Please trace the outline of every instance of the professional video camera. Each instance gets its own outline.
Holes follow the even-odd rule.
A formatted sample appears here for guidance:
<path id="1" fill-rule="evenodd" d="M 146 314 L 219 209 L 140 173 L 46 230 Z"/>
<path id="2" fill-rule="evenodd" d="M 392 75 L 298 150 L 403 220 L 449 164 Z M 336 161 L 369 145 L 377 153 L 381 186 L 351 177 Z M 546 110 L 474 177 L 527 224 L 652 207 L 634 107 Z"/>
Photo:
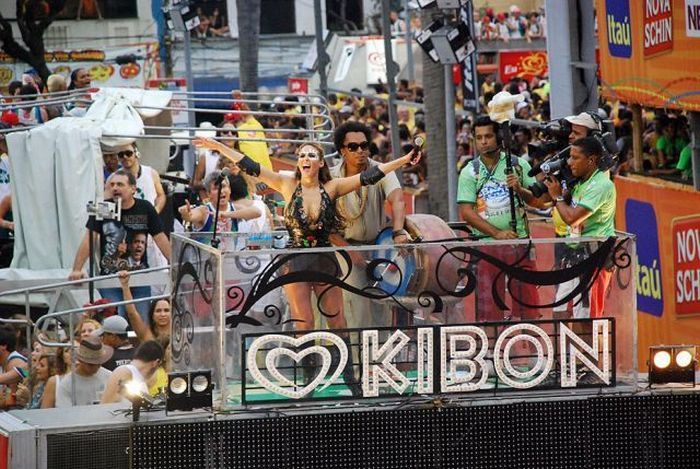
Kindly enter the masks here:
<path id="1" fill-rule="evenodd" d="M 533 158 L 545 158 L 555 152 L 559 152 L 568 146 L 568 138 L 571 131 L 571 124 L 564 119 L 559 119 L 537 125 L 536 130 L 545 136 L 546 140 L 535 144 L 528 144 L 528 154 Z"/>
<path id="2" fill-rule="evenodd" d="M 538 125 L 537 129 L 552 139 L 539 144 L 528 145 L 528 154 L 534 158 L 547 157 L 544 162 L 533 167 L 528 174 L 533 177 L 541 172 L 548 177 L 555 177 L 564 185 L 570 189 L 578 182 L 571 172 L 567 163 L 570 147 L 568 143 L 568 138 L 571 131 L 571 123 L 564 119 L 561 119 Z M 603 121 L 597 114 L 589 113 L 599 124 L 602 131 L 595 130 L 589 133 L 589 136 L 596 138 L 601 145 L 603 152 L 598 164 L 600 171 L 605 171 L 614 167 L 619 150 L 616 143 L 614 125 L 610 120 Z M 548 191 L 543 182 L 538 182 L 528 187 L 535 197 L 539 197 Z M 552 151 L 557 153 L 551 155 Z"/>

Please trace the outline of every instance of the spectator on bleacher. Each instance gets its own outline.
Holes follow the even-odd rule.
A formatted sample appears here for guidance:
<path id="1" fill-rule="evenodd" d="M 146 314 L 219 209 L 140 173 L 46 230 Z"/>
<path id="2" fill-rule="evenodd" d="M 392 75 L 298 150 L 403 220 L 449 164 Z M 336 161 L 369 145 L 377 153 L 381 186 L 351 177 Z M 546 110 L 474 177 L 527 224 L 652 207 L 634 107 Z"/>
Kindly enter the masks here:
<path id="1" fill-rule="evenodd" d="M 527 28 L 527 20 L 521 16 L 521 11 L 519 7 L 513 4 L 509 9 L 509 14 L 506 20 L 506 25 L 508 30 L 509 38 L 512 39 L 521 39 L 523 38 Z"/>
<path id="2" fill-rule="evenodd" d="M 51 376 L 55 375 L 56 359 L 55 355 L 48 355 L 44 354 L 36 358 L 36 364 L 33 364 L 32 370 L 29 377 L 19 384 L 17 389 L 16 396 L 18 406 L 29 409 L 40 409 L 47 382 Z"/>
<path id="3" fill-rule="evenodd" d="M 665 127 L 663 128 L 661 137 L 656 142 L 657 167 L 660 168 L 674 167 L 678 161 L 681 151 L 688 145 L 689 141 L 679 127 L 684 124 L 677 119 L 670 119 Z"/>
<path id="4" fill-rule="evenodd" d="M 540 20 L 538 14 L 533 12 L 528 15 L 528 24 L 526 34 L 526 39 L 529 43 L 534 39 L 538 39 L 544 37 L 543 25 Z"/>
<path id="5" fill-rule="evenodd" d="M 47 91 L 50 93 L 59 93 L 67 91 L 67 86 L 65 78 L 59 74 L 51 74 L 47 80 Z M 67 109 L 65 104 L 47 104 L 45 108 L 47 116 L 47 120 L 53 119 L 62 116 Z M 50 95 L 48 99 L 59 99 L 66 95 Z"/>
<path id="6" fill-rule="evenodd" d="M 19 94 L 21 101 L 21 107 L 18 108 L 18 114 L 20 123 L 28 126 L 42 124 L 48 120 L 48 116 L 45 109 L 38 105 L 31 106 L 32 103 L 37 103 L 37 94 L 39 93 L 35 85 L 31 84 L 24 84 L 20 89 Z"/>
<path id="7" fill-rule="evenodd" d="M 216 212 L 215 203 L 219 200 L 219 220 L 217 220 L 217 233 L 238 231 L 238 220 L 258 218 L 261 214 L 256 207 L 243 208 L 238 211 L 230 199 L 231 191 L 230 184 L 227 178 L 220 180 L 221 172 L 217 170 L 209 174 L 204 183 L 209 201 L 201 206 L 193 207 L 186 200 L 186 205 L 178 208 L 184 222 L 189 223 L 193 231 L 202 232 L 212 232 L 214 228 L 214 219 Z"/>
<path id="8" fill-rule="evenodd" d="M 83 316 L 78 323 L 75 328 L 74 332 L 74 336 L 76 340 L 82 340 L 88 337 L 97 331 L 100 327 L 100 323 L 92 318 L 85 316 Z"/>
<path id="9" fill-rule="evenodd" d="M 112 316 L 105 319 L 100 327 L 94 334 L 101 337 L 103 343 L 111 347 L 114 351 L 112 357 L 101 366 L 111 371 L 118 367 L 126 364 L 130 362 L 134 355 L 135 350 L 128 337 L 129 322 L 120 316 Z"/>
<path id="10" fill-rule="evenodd" d="M 113 351 L 110 347 L 103 344 L 99 337 L 91 335 L 81 341 L 76 354 L 77 362 L 76 368 L 59 379 L 59 375 L 47 381 L 41 406 L 42 408 L 57 407 L 72 407 L 72 386 L 75 391 L 75 405 L 90 405 L 98 403 L 111 372 L 101 366 L 112 356 Z M 74 380 L 75 386 L 71 385 Z"/>
<path id="11" fill-rule="evenodd" d="M 240 101 L 244 98 L 240 92 L 236 90 L 231 92 L 233 99 L 238 101 L 233 104 L 235 112 L 231 113 L 235 123 L 240 140 L 238 142 L 239 151 L 269 169 L 273 169 L 269 155 L 269 150 L 266 142 L 261 140 L 266 138 L 266 133 L 262 131 L 263 127 L 257 119 L 251 114 L 244 111 L 249 111 L 248 105 Z M 246 140 L 244 138 L 256 139 L 256 141 Z"/>
<path id="12" fill-rule="evenodd" d="M 658 176 L 662 175 L 669 176 L 679 176 L 684 180 L 692 180 L 692 145 L 689 143 L 681 150 L 678 161 L 674 168 L 656 169 L 652 169 L 647 173 L 651 176 Z"/>
<path id="13" fill-rule="evenodd" d="M 2 363 L 2 374 L 0 374 L 0 408 L 10 408 L 15 406 L 15 395 L 17 384 L 27 376 L 29 367 L 27 358 L 16 351 L 17 339 L 15 331 L 12 327 L 0 326 L 0 363 Z"/>
<path id="14" fill-rule="evenodd" d="M 72 71 L 70 77 L 70 82 L 67 90 L 86 89 L 90 87 L 91 83 L 91 78 L 89 73 L 87 69 L 83 68 L 77 68 Z"/>
<path id="15" fill-rule="evenodd" d="M 170 302 L 166 299 L 152 301 L 149 306 L 148 317 L 147 323 L 142 319 L 135 307 L 131 304 L 126 306 L 126 310 L 129 321 L 132 328 L 136 334 L 138 341 L 141 343 L 154 339 L 169 338 L 171 330 L 171 319 L 172 321 Z M 129 287 L 129 271 L 119 271 L 119 279 L 125 301 L 129 301 L 132 299 Z"/>
<path id="16" fill-rule="evenodd" d="M 140 345 L 134 354 L 133 359 L 128 363 L 120 366 L 116 368 L 107 381 L 105 390 L 100 401 L 101 404 L 123 402 L 129 402 L 126 397 L 128 392 L 138 392 L 148 396 L 149 392 L 148 380 L 153 377 L 163 361 L 164 355 L 164 350 L 158 341 L 150 340 Z"/>

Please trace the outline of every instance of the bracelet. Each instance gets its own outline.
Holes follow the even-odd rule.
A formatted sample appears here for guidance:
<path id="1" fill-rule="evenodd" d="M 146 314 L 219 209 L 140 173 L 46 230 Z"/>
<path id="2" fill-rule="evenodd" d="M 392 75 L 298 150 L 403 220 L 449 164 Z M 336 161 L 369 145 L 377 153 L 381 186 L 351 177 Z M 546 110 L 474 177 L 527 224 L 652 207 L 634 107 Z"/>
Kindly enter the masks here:
<path id="1" fill-rule="evenodd" d="M 400 236 L 408 236 L 408 232 L 404 229 L 400 229 L 392 232 L 392 239 L 397 237 Z"/>
<path id="2" fill-rule="evenodd" d="M 260 173 L 261 168 L 260 164 L 249 157 L 245 155 L 237 164 L 245 173 L 251 176 L 258 177 Z"/>

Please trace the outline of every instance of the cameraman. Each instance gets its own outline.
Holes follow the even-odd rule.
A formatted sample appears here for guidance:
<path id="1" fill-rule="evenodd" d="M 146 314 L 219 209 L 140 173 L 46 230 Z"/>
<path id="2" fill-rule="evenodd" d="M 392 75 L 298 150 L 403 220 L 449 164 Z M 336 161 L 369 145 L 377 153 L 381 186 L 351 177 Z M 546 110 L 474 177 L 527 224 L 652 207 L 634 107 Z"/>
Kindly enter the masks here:
<path id="1" fill-rule="evenodd" d="M 479 116 L 473 127 L 474 138 L 478 155 L 462 169 L 459 176 L 458 197 L 461 218 L 470 225 L 476 235 L 485 240 L 501 240 L 529 238 L 529 233 L 524 204 L 535 200 L 530 192 L 522 189 L 534 183 L 535 179 L 527 175 L 531 165 L 521 158 L 512 158 L 513 174 L 507 174 L 507 155 L 501 151 L 498 138 L 498 125 L 487 116 Z M 512 314 L 499 309 L 494 300 L 492 290 L 504 298 L 506 281 L 505 276 L 499 268 L 484 259 L 478 262 L 476 321 L 501 321 L 512 315 L 521 318 L 539 318 L 539 313 L 534 309 L 527 309 L 521 304 L 537 304 L 537 292 L 534 285 L 513 280 L 509 284 L 509 293 L 520 301 L 513 301 Z M 526 254 L 526 246 L 521 244 L 507 245 L 500 244 L 496 246 L 481 246 L 480 252 L 512 265 L 521 260 L 517 267 L 534 269 L 534 263 Z M 516 194 L 516 232 L 512 231 L 510 224 L 512 218 L 509 200 L 509 187 L 513 187 Z M 496 288 L 492 289 L 493 282 L 497 282 Z"/>
<path id="2" fill-rule="evenodd" d="M 599 133 L 602 129 L 600 121 L 593 118 L 589 112 L 583 112 L 577 115 L 563 118 L 571 124 L 571 131 L 568 138 L 569 144 L 573 144 L 577 140 L 586 137 L 591 136 L 592 132 L 598 131 Z"/>
<path id="3" fill-rule="evenodd" d="M 600 237 L 614 236 L 614 225 L 616 202 L 616 191 L 607 171 L 600 171 L 599 162 L 603 155 L 604 150 L 600 142 L 594 137 L 586 137 L 572 141 L 568 165 L 572 173 L 579 181 L 574 187 L 570 198 L 565 198 L 560 182 L 551 176 L 544 180 L 559 216 L 568 228 L 567 237 L 573 238 L 581 236 Z M 611 272 L 604 268 L 598 273 L 590 291 L 590 318 L 602 317 L 604 297 L 611 278 Z"/>

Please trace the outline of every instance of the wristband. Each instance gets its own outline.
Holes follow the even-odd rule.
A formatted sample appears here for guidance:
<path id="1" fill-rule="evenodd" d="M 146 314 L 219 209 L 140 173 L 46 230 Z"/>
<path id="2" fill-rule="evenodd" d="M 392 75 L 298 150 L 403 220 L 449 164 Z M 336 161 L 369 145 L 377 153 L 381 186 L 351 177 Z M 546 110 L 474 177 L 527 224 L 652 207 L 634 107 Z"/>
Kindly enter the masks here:
<path id="1" fill-rule="evenodd" d="M 261 168 L 260 163 L 255 162 L 254 160 L 247 156 L 244 156 L 237 164 L 245 173 L 251 176 L 258 177 L 260 173 Z"/>
<path id="2" fill-rule="evenodd" d="M 408 236 L 408 232 L 404 229 L 400 229 L 392 232 L 392 238 L 395 238 L 399 236 Z"/>
<path id="3" fill-rule="evenodd" d="M 379 166 L 371 166 L 365 170 L 360 173 L 360 181 L 362 186 L 373 185 L 380 181 L 385 175 L 380 169 Z"/>

